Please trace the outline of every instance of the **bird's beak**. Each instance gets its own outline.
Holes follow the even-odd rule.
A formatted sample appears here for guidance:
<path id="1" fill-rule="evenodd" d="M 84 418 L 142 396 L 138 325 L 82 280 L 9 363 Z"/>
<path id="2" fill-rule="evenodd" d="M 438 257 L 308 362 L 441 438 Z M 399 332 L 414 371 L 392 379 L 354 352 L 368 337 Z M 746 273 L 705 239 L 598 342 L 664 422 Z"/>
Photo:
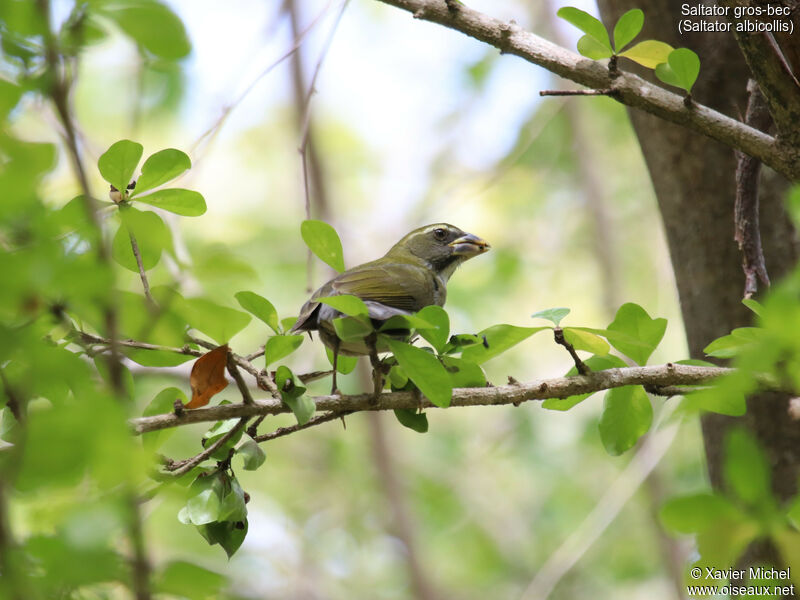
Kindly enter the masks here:
<path id="1" fill-rule="evenodd" d="M 472 234 L 467 233 L 448 244 L 453 250 L 453 255 L 472 257 L 484 253 L 490 249 L 490 245 L 484 240 Z"/>

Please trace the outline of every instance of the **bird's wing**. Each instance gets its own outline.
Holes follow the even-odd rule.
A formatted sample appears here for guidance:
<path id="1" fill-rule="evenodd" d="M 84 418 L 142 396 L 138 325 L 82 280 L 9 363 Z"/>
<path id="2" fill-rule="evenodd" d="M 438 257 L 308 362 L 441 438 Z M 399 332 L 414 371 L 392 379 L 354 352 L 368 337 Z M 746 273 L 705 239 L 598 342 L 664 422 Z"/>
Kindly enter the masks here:
<path id="1" fill-rule="evenodd" d="M 411 265 L 398 264 L 376 265 L 368 263 L 341 274 L 331 282 L 332 290 L 337 294 L 350 294 L 358 297 L 367 302 L 371 301 L 390 307 L 411 312 L 419 310 L 427 303 L 425 299 L 432 296 L 433 286 L 432 277 L 427 274 L 424 269 Z"/>

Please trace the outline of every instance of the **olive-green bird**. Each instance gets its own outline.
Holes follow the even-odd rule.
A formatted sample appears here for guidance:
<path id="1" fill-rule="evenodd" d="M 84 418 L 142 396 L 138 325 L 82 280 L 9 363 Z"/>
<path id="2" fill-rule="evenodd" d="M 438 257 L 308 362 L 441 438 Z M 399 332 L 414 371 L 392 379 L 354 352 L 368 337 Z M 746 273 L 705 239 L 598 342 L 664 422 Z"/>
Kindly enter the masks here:
<path id="1" fill-rule="evenodd" d="M 408 315 L 430 305 L 444 306 L 446 296 L 446 284 L 457 267 L 470 258 L 486 252 L 490 247 L 487 242 L 450 224 L 439 223 L 415 229 L 400 240 L 381 258 L 346 270 L 320 287 L 302 307 L 297 321 L 292 328 L 292 332 L 318 330 L 323 343 L 333 350 L 335 364 L 339 353 L 346 355 L 370 355 L 374 358 L 376 352 L 387 351 L 381 347 L 370 347 L 366 340 L 343 342 L 336 335 L 332 320 L 344 315 L 330 306 L 319 302 L 316 299 L 339 295 L 352 295 L 360 298 L 367 306 L 371 320 L 376 328 L 394 315 Z M 334 366 L 333 390 L 336 391 L 336 371 Z"/>

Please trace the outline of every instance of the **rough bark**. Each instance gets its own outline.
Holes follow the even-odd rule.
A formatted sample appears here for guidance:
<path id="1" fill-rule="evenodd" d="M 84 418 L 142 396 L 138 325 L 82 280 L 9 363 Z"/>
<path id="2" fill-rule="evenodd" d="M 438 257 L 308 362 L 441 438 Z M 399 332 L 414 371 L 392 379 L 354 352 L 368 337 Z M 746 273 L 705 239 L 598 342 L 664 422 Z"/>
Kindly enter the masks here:
<path id="1" fill-rule="evenodd" d="M 751 314 L 740 304 L 742 284 L 741 258 L 733 237 L 736 160 L 732 151 L 716 142 L 639 111 L 629 111 L 653 182 L 664 224 L 676 278 L 690 352 L 693 357 L 703 358 L 702 348 L 714 339 L 750 322 Z M 626 10 L 636 7 L 643 9 L 646 17 L 643 39 L 651 38 L 694 49 L 701 58 L 701 75 L 692 93 L 698 101 L 732 116 L 745 113 L 747 80 L 751 75 L 732 34 L 712 33 L 677 34 L 680 4 L 669 0 L 598 0 L 605 23 L 612 23 Z M 755 434 L 768 454 L 771 463 L 774 491 L 782 500 L 794 495 L 800 468 L 800 429 L 787 417 L 788 397 L 776 394 L 763 394 L 750 400 L 747 415 L 738 420 L 714 414 L 704 417 L 702 425 L 711 482 L 715 488 L 722 488 L 721 449 L 724 435 L 732 426 L 743 425 Z M 760 188 L 762 239 L 767 265 L 776 282 L 793 267 L 798 255 L 797 241 L 782 204 L 788 183 L 769 169 L 763 169 Z M 769 560 L 769 552 L 751 558 Z"/>

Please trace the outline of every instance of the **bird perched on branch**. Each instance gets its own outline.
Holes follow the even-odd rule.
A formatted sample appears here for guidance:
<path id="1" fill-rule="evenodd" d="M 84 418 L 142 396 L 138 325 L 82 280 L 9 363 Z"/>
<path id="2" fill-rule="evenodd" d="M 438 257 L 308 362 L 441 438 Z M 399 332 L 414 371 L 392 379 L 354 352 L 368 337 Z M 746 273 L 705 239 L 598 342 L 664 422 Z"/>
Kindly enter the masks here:
<path id="1" fill-rule="evenodd" d="M 361 299 L 367 307 L 372 324 L 376 329 L 394 315 L 409 315 L 429 305 L 444 305 L 446 297 L 446 284 L 457 267 L 470 258 L 486 252 L 490 247 L 487 242 L 450 224 L 438 223 L 413 230 L 393 246 L 382 258 L 348 269 L 321 286 L 302 307 L 298 319 L 292 328 L 292 332 L 318 330 L 323 343 L 331 349 L 334 355 L 333 392 L 336 392 L 336 364 L 338 355 L 370 355 L 374 369 L 378 353 L 386 350 L 375 345 L 375 337 L 343 342 L 337 335 L 332 321 L 344 315 L 327 304 L 320 303 L 317 299 L 339 295 L 352 295 Z"/>

